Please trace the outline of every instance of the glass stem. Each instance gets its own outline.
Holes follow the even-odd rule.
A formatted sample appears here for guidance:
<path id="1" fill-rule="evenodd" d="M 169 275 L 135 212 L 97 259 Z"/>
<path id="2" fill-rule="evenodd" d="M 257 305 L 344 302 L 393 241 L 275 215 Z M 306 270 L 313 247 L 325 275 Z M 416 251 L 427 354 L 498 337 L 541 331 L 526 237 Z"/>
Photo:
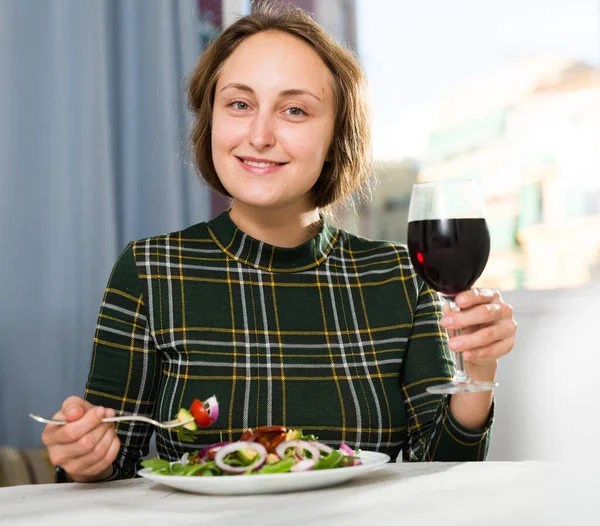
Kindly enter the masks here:
<path id="1" fill-rule="evenodd" d="M 465 373 L 464 361 L 462 352 L 458 352 L 456 355 L 457 367 L 455 375 L 453 379 L 453 383 L 467 383 L 471 381 L 466 372 Z M 450 310 L 455 312 L 459 312 L 460 308 L 456 304 L 455 297 L 448 297 L 446 299 L 449 305 Z M 453 336 L 457 336 L 461 334 L 461 329 L 451 330 Z"/>

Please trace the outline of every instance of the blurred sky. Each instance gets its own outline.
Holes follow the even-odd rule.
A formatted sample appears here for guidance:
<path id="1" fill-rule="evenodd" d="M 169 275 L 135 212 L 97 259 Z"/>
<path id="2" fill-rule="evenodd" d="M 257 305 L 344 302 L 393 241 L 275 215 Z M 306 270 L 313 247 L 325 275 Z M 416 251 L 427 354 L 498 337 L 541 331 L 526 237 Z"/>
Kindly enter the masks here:
<path id="1" fill-rule="evenodd" d="M 357 0 L 358 47 L 362 62 L 369 78 L 372 101 L 375 156 L 381 159 L 418 155 L 423 150 L 427 132 L 435 115 L 442 96 L 453 85 L 491 70 L 514 58 L 536 54 L 552 55 L 583 60 L 600 67 L 600 0 Z"/>

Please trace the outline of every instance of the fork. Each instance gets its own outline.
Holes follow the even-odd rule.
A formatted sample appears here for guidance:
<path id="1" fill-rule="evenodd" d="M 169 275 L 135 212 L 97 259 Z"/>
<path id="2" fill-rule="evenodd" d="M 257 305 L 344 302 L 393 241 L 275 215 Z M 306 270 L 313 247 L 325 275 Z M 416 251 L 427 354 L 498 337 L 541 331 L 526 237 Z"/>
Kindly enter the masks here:
<path id="1" fill-rule="evenodd" d="M 182 421 L 176 419 L 164 422 L 160 422 L 144 416 L 124 416 L 119 416 L 103 418 L 102 422 L 108 422 L 131 421 L 143 422 L 151 424 L 157 427 L 166 429 L 171 428 L 179 427 L 194 421 L 194 418 L 192 418 Z M 47 419 L 35 414 L 30 413 L 29 417 L 41 423 L 57 425 L 63 425 L 68 423 L 66 420 L 59 420 Z"/>

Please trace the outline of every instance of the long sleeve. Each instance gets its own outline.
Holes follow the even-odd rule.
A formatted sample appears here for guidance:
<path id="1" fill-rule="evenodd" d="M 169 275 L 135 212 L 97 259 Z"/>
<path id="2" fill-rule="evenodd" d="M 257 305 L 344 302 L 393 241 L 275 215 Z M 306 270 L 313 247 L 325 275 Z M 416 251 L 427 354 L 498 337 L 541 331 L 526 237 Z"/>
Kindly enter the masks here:
<path id="1" fill-rule="evenodd" d="M 452 377 L 455 369 L 454 358 L 447 347 L 447 336 L 439 323 L 442 316 L 441 302 L 436 293 L 424 284 L 418 294 L 418 301 L 415 309 L 413 326 L 406 353 L 401 378 L 401 382 L 405 398 L 405 406 L 407 417 L 407 439 L 403 449 L 403 460 L 408 461 L 469 461 L 484 460 L 489 446 L 493 416 L 493 407 L 487 424 L 483 429 L 473 430 L 462 426 L 452 415 L 449 408 L 450 395 L 433 395 L 426 392 L 426 387 L 449 381 Z"/>
<path id="2" fill-rule="evenodd" d="M 112 408 L 119 414 L 134 414 L 152 417 L 160 379 L 160 362 L 150 334 L 131 243 L 124 250 L 115 264 L 107 286 L 98 319 L 89 376 L 84 397 L 92 404 Z M 115 464 L 119 478 L 129 478 L 136 475 L 140 459 L 148 453 L 150 440 L 153 430 L 148 424 L 121 422 L 115 427 L 122 444 Z"/>

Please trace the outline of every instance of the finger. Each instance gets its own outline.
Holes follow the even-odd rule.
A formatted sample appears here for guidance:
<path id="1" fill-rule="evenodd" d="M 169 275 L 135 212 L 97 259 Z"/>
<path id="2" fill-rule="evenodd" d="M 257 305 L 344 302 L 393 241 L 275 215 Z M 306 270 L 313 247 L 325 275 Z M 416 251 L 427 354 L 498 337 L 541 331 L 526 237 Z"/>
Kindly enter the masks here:
<path id="1" fill-rule="evenodd" d="M 83 436 L 73 444 L 69 445 L 70 452 L 73 458 L 83 458 L 92 455 L 93 457 L 95 448 L 104 440 L 110 440 L 115 434 L 115 427 L 113 423 L 105 423 L 107 424 L 102 424 Z M 89 464 L 96 461 L 100 458 L 94 458 L 87 462 Z M 109 448 L 107 444 L 106 449 Z"/>
<path id="2" fill-rule="evenodd" d="M 502 303 L 486 303 L 488 304 L 478 305 L 459 312 L 454 312 L 449 315 L 442 318 L 441 323 L 442 327 L 453 330 L 466 329 L 470 327 L 474 327 L 491 324 L 503 319 L 512 317 L 512 312 L 508 309 L 506 304 Z"/>
<path id="3" fill-rule="evenodd" d="M 501 300 L 501 294 L 496 290 L 485 288 L 473 288 L 456 296 L 456 304 L 462 309 L 471 307 L 477 305 Z"/>
<path id="4" fill-rule="evenodd" d="M 79 397 L 75 396 L 71 396 L 64 401 L 62 405 L 61 411 L 63 414 L 65 419 L 70 422 L 77 420 L 83 417 L 86 412 L 93 407 L 89 402 Z"/>
<path id="5" fill-rule="evenodd" d="M 464 359 L 474 363 L 478 363 L 483 360 L 490 361 L 496 360 L 509 353 L 514 346 L 514 338 L 508 338 L 493 343 L 485 347 L 476 348 L 463 353 Z"/>
<path id="6" fill-rule="evenodd" d="M 103 459 L 102 459 L 86 468 L 84 472 L 80 474 L 84 476 L 92 477 L 96 475 L 105 469 L 113 463 L 117 457 L 120 449 L 120 442 L 119 437 L 115 435 L 110 443 L 109 447 Z"/>
<path id="7" fill-rule="evenodd" d="M 55 444 L 62 444 L 69 443 L 64 435 L 64 427 L 50 424 L 45 427 L 42 436 L 42 442 L 47 446 L 51 446 Z M 107 418 L 114 417 L 116 413 L 114 409 L 110 408 L 104 408 L 103 418 Z M 55 414 L 53 418 L 58 419 L 66 419 L 62 411 L 62 410 Z M 93 408 L 93 406 L 87 402 L 86 403 L 89 408 Z"/>
<path id="8" fill-rule="evenodd" d="M 97 445 L 107 433 L 114 435 L 114 424 L 109 423 L 99 425 L 99 426 L 83 436 L 78 441 L 67 443 L 58 443 L 49 448 L 52 462 L 56 465 L 59 465 L 68 471 L 74 469 L 73 464 L 77 468 L 81 468 L 97 461 L 97 459 L 86 459 L 85 457 L 91 453 Z"/>
<path id="9" fill-rule="evenodd" d="M 88 433 L 102 425 L 102 419 L 105 414 L 105 407 L 94 407 L 86 412 L 81 418 L 65 425 L 61 426 L 52 433 L 55 443 L 66 444 L 70 444 L 76 442 Z"/>
<path id="10" fill-rule="evenodd" d="M 448 347 L 453 351 L 463 351 L 475 349 L 481 347 L 486 347 L 495 342 L 513 337 L 515 332 L 514 326 L 511 320 L 502 320 L 501 322 L 486 326 L 470 334 L 463 334 L 449 340 Z"/>
<path id="11" fill-rule="evenodd" d="M 52 416 L 52 419 L 61 420 L 66 420 L 70 422 L 77 420 L 84 416 L 87 410 L 93 407 L 90 403 L 76 396 L 70 396 L 63 403 L 61 409 Z M 58 425 L 48 424 L 42 433 L 42 442 L 48 446 L 58 442 L 57 441 L 56 436 L 60 437 L 63 433 L 64 429 L 62 425 Z M 84 410 L 80 409 L 82 408 L 87 408 Z M 67 416 L 67 412 L 70 414 Z"/>
<path id="12" fill-rule="evenodd" d="M 69 463 L 70 472 L 74 473 L 83 474 L 91 467 L 102 461 L 108 452 L 112 442 L 116 435 L 113 424 L 107 424 L 105 429 L 104 425 L 100 430 L 101 433 L 94 432 L 87 435 L 78 441 L 77 448 L 70 448 L 73 456 Z"/>

